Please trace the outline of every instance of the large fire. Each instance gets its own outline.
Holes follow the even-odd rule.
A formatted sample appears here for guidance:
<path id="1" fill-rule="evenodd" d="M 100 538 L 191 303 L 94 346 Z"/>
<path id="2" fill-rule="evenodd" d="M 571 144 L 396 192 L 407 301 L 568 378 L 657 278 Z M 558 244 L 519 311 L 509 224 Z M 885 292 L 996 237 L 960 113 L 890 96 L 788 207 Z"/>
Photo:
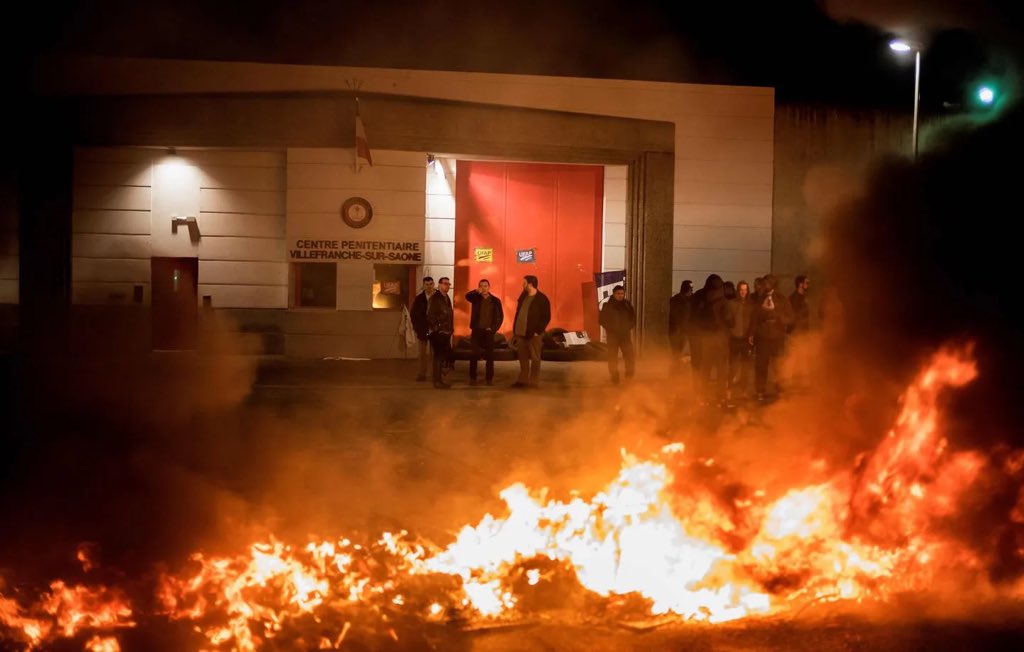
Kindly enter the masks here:
<path id="1" fill-rule="evenodd" d="M 211 557 L 197 552 L 179 572 L 161 574 L 155 590 L 157 608 L 147 616 L 191 623 L 202 649 L 256 650 L 273 640 L 298 641 L 303 648 L 338 649 L 355 629 L 397 639 L 404 627 L 518 621 L 557 602 L 564 609 L 591 609 L 608 618 L 665 618 L 713 623 L 787 612 L 817 601 L 886 600 L 907 591 L 926 591 L 937 577 L 951 570 L 982 576 L 983 561 L 941 527 L 992 462 L 979 451 L 953 451 L 942 433 L 937 400 L 944 389 L 968 384 L 978 373 L 968 350 L 938 352 L 903 395 L 899 418 L 874 451 L 826 481 L 772 496 L 761 490 L 735 491 L 724 497 L 693 480 L 695 469 L 714 466 L 714 460 L 690 460 L 682 444 L 670 444 L 649 460 L 624 453 L 620 474 L 595 496 L 556 500 L 516 483 L 500 492 L 507 509 L 502 516 L 485 515 L 476 525 L 464 527 L 446 548 L 415 540 L 404 532 L 384 534 L 372 541 L 315 540 L 298 547 L 272 540 L 256 543 L 235 557 Z M 30 650 L 63 639 L 75 639 L 94 652 L 120 651 L 117 629 L 134 626 L 136 607 L 117 589 L 55 582 L 33 602 L 0 594 L 0 632 Z M 1024 520 L 1024 494 L 1008 518 Z M 1015 453 L 1007 464 L 1024 467 L 1024 454 Z M 79 555 L 87 571 L 91 562 Z"/>

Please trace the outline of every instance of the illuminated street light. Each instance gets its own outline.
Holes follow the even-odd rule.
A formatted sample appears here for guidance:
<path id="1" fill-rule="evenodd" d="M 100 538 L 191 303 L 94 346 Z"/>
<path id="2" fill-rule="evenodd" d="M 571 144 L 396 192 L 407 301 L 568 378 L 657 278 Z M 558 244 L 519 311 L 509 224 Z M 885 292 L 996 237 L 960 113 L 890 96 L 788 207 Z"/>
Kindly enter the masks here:
<path id="1" fill-rule="evenodd" d="M 992 87 L 986 86 L 981 86 L 978 90 L 978 97 L 979 101 L 986 105 L 991 105 L 995 98 L 995 93 Z"/>
<path id="2" fill-rule="evenodd" d="M 914 106 L 912 129 L 912 145 L 913 157 L 916 159 L 918 151 L 918 120 L 920 89 L 920 61 L 921 53 L 920 48 L 907 41 L 900 39 L 891 40 L 889 44 L 890 49 L 899 54 L 901 54 L 913 51 L 915 58 Z"/>

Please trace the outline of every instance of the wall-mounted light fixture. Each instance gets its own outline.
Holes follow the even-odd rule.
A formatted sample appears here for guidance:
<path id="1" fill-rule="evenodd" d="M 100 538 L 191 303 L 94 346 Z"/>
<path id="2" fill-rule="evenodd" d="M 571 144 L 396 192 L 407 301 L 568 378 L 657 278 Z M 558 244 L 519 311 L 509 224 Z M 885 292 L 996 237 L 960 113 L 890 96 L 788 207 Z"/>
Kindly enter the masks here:
<path id="1" fill-rule="evenodd" d="M 189 232 L 190 240 L 194 243 L 198 242 L 201 237 L 198 222 L 196 216 L 172 216 L 171 219 L 172 234 L 176 234 L 179 225 L 183 225 L 187 226 Z"/>

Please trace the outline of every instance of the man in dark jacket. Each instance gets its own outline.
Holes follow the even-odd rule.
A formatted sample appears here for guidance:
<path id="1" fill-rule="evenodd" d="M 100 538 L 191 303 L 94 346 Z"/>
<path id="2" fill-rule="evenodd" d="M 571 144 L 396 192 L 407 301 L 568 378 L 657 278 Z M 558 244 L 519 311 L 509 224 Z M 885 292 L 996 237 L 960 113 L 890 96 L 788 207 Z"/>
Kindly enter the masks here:
<path id="1" fill-rule="evenodd" d="M 521 369 L 518 381 L 512 386 L 517 388 L 536 387 L 539 381 L 543 337 L 551 318 L 550 303 L 547 297 L 538 290 L 538 280 L 536 276 L 528 275 L 524 277 L 523 291 L 518 300 L 513 330 L 513 339 Z"/>
<path id="2" fill-rule="evenodd" d="M 620 349 L 624 360 L 626 380 L 631 379 L 635 373 L 635 356 L 632 341 L 631 331 L 636 327 L 636 318 L 635 311 L 629 301 L 625 299 L 625 290 L 622 285 L 618 285 L 613 288 L 612 296 L 603 306 L 600 315 L 600 325 L 606 330 L 607 342 L 608 363 L 612 381 L 615 385 L 619 383 L 618 363 Z"/>
<path id="3" fill-rule="evenodd" d="M 790 295 L 789 300 L 792 307 L 794 320 L 788 329 L 791 334 L 804 334 L 810 330 L 810 309 L 807 299 L 807 295 L 810 285 L 810 279 L 805 275 L 797 275 L 794 281 L 795 288 L 794 292 Z"/>
<path id="4" fill-rule="evenodd" d="M 777 282 L 774 276 L 769 275 L 763 278 L 763 296 L 760 303 L 755 305 L 750 325 L 749 340 L 755 347 L 755 389 L 759 400 L 764 400 L 769 370 L 776 362 L 783 350 L 787 328 L 793 321 L 793 311 L 788 299 L 780 292 L 776 291 Z M 778 374 L 776 370 L 776 384 L 778 387 Z"/>
<path id="5" fill-rule="evenodd" d="M 691 313 L 692 285 L 691 280 L 684 280 L 680 287 L 680 292 L 670 298 L 669 323 L 669 336 L 672 353 L 672 368 L 677 369 L 687 348 Z"/>
<path id="6" fill-rule="evenodd" d="M 438 291 L 433 294 L 428 303 L 427 316 L 428 334 L 433 351 L 433 383 L 435 388 L 447 389 L 451 386 L 443 381 L 442 372 L 442 366 L 452 358 L 451 339 L 454 328 L 453 309 L 451 300 L 448 296 L 451 281 L 446 277 L 441 277 L 438 282 Z"/>
<path id="7" fill-rule="evenodd" d="M 423 290 L 414 299 L 410 313 L 413 329 L 417 336 L 419 347 L 419 369 L 416 381 L 425 381 L 428 368 L 431 364 L 432 353 L 428 337 L 427 316 L 428 301 L 436 291 L 434 279 L 430 276 L 424 276 L 423 281 Z"/>
<path id="8" fill-rule="evenodd" d="M 726 296 L 724 283 L 718 275 L 713 274 L 708 277 L 704 288 L 695 296 L 692 319 L 694 326 L 694 335 L 699 343 L 697 348 L 700 353 L 698 368 L 700 373 L 701 402 L 707 404 L 724 399 L 727 393 L 729 338 L 730 329 L 733 324 L 732 316 Z"/>
<path id="9" fill-rule="evenodd" d="M 493 385 L 494 367 L 494 346 L 495 336 L 503 322 L 503 311 L 501 301 L 490 293 L 489 280 L 483 279 L 478 282 L 478 288 L 466 294 L 465 298 L 471 305 L 470 330 L 471 358 L 469 370 L 470 384 L 475 385 L 477 381 L 478 362 L 481 350 L 484 354 L 485 364 L 485 381 L 488 386 Z"/>

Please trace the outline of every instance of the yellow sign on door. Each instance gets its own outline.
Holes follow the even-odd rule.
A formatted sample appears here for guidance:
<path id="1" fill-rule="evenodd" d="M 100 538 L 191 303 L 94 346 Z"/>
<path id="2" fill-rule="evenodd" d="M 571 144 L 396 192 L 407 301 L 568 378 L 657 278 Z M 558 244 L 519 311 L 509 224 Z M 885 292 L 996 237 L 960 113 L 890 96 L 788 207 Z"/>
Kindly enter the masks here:
<path id="1" fill-rule="evenodd" d="M 475 256 L 475 262 L 479 263 L 486 262 L 493 262 L 493 248 L 475 248 L 474 252 Z"/>

